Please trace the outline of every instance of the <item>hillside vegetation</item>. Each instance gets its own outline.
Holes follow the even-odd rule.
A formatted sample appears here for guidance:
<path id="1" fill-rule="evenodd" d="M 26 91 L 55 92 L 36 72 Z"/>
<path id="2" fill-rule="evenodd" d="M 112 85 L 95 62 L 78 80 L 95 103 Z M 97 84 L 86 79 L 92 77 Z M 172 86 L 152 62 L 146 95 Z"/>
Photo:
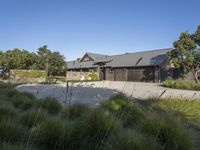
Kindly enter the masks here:
<path id="1" fill-rule="evenodd" d="M 171 100 L 167 99 L 165 100 L 151 99 L 147 101 L 140 101 L 132 100 L 122 95 L 117 95 L 104 102 L 98 108 L 91 108 L 86 105 L 80 104 L 74 104 L 66 108 L 60 104 L 55 99 L 49 98 L 41 100 L 36 99 L 32 94 L 26 93 L 20 93 L 13 89 L 13 85 L 10 84 L 0 83 L 0 149 L 7 150 L 21 150 L 25 149 L 32 150 L 134 150 L 132 149 L 141 150 L 196 150 L 200 149 L 199 139 L 200 131 L 200 101 L 198 100 L 191 101 L 187 100 Z"/>
<path id="2" fill-rule="evenodd" d="M 163 85 L 166 87 L 178 89 L 192 90 L 196 90 L 199 91 L 200 89 L 200 83 L 196 83 L 192 81 L 182 80 L 167 80 L 165 81 L 164 81 Z"/>

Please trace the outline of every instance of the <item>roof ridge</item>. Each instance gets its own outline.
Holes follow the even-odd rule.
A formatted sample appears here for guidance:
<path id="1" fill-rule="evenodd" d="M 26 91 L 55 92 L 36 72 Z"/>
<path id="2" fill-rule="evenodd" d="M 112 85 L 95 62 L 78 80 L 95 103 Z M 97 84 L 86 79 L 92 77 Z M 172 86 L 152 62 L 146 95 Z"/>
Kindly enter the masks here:
<path id="1" fill-rule="evenodd" d="M 113 55 L 108 55 L 112 57 L 113 56 L 125 55 L 130 54 L 136 54 L 141 53 L 145 53 L 149 52 L 147 53 L 151 52 L 165 50 L 169 50 L 173 48 L 164 48 L 160 49 L 151 50 L 139 51 L 135 52 L 125 53 Z"/>

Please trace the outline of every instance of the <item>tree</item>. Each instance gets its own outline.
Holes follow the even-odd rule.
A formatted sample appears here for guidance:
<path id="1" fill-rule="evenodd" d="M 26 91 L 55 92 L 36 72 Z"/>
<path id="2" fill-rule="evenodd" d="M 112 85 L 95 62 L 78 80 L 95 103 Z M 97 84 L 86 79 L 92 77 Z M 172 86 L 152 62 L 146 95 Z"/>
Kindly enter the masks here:
<path id="1" fill-rule="evenodd" d="M 47 45 L 45 45 L 39 48 L 38 49 L 38 53 L 37 51 L 38 57 L 38 68 L 44 70 L 46 66 L 46 62 L 48 61 L 48 70 L 49 74 L 55 76 L 55 75 L 59 75 L 63 72 L 65 71 L 65 66 L 66 64 L 64 60 L 64 56 L 62 55 L 58 52 L 52 52 L 52 51 L 48 49 Z"/>
<path id="2" fill-rule="evenodd" d="M 190 70 L 191 71 L 192 71 L 196 84 L 197 83 L 199 82 L 198 77 L 198 73 L 197 75 L 200 65 L 200 52 L 197 48 L 199 44 L 200 38 L 200 25 L 195 33 L 195 34 L 190 35 L 188 32 L 184 32 L 180 34 L 179 40 L 178 40 L 173 43 L 174 48 L 170 53 L 169 51 L 169 56 L 174 66 L 180 69 L 182 75 L 184 76 L 188 74 Z"/>
<path id="3" fill-rule="evenodd" d="M 43 46 L 39 48 L 38 47 L 37 56 L 38 56 L 37 59 L 38 63 L 37 61 L 37 68 L 41 70 L 44 70 L 45 69 L 45 65 L 48 58 L 51 52 L 52 51 L 48 50 L 48 46 L 46 45 Z"/>
<path id="4" fill-rule="evenodd" d="M 6 69 L 6 70 L 15 69 L 22 69 L 26 70 L 33 69 L 43 70 L 46 69 L 47 60 L 48 62 L 48 66 L 49 74 L 52 75 L 59 75 L 65 71 L 65 66 L 66 64 L 64 60 L 64 56 L 62 55 L 58 52 L 52 52 L 51 50 L 47 49 L 49 48 L 45 45 L 39 48 L 38 49 L 37 54 L 33 53 L 31 53 L 27 50 L 21 49 L 23 50 L 16 48 L 12 50 L 8 50 L 4 52 L 2 51 L 0 51 L 0 66 Z"/>
<path id="5" fill-rule="evenodd" d="M 1 52 L 0 57 L 0 66 L 1 66 L 9 70 L 10 69 L 23 69 L 27 70 L 32 68 L 33 64 L 34 66 L 36 62 L 36 55 L 33 53 L 31 53 L 26 50 L 21 50 L 16 48 L 12 50 L 8 50 L 5 52 Z"/>

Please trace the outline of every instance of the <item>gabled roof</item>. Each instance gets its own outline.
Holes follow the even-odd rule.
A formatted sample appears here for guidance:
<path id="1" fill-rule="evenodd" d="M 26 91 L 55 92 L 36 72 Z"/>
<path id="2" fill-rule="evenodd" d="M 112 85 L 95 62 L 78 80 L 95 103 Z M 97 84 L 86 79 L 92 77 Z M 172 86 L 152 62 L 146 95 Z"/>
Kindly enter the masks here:
<path id="1" fill-rule="evenodd" d="M 102 57 L 106 57 L 107 55 L 100 54 L 92 53 L 87 53 L 89 52 L 85 53 L 94 60 L 95 60 Z"/>
<path id="2" fill-rule="evenodd" d="M 82 58 L 79 60 L 81 61 L 87 56 L 90 58 L 94 61 L 100 57 L 105 57 L 107 56 L 102 54 L 90 53 L 86 52 Z"/>
<path id="3" fill-rule="evenodd" d="M 114 67 L 123 67 L 140 66 L 149 66 L 160 65 L 166 60 L 167 56 L 167 52 L 171 51 L 173 49 L 169 48 L 167 49 L 163 49 L 155 50 L 140 52 L 133 53 L 129 53 L 118 55 L 111 56 L 112 61 L 111 62 L 106 64 L 105 66 Z"/>
<path id="4" fill-rule="evenodd" d="M 167 52 L 171 51 L 173 49 L 171 48 L 166 48 L 168 49 L 163 49 L 146 51 L 133 53 L 127 53 L 123 54 L 115 55 L 110 56 L 106 55 L 91 53 L 87 53 L 83 56 L 85 56 L 87 55 L 93 59 L 93 61 L 84 62 L 80 62 L 80 60 L 72 61 L 67 62 L 67 65 L 68 69 L 81 68 L 92 68 L 96 67 L 98 63 L 102 63 L 101 62 L 105 64 L 104 66 L 107 67 L 124 67 L 143 66 L 148 66 L 161 65 L 167 58 Z M 82 58 L 83 59 L 85 57 L 82 57 Z"/>

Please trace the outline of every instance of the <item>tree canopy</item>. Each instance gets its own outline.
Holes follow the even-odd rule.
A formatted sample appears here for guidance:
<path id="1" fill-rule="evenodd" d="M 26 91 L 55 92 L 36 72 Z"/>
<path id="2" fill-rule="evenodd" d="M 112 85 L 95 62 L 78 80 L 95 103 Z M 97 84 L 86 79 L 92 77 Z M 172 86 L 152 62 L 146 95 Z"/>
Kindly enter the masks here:
<path id="1" fill-rule="evenodd" d="M 194 78 L 197 83 L 199 82 L 198 78 L 198 74 L 197 74 L 200 67 L 200 51 L 198 48 L 200 45 L 200 27 L 199 25 L 195 33 L 194 34 L 190 34 L 187 32 L 182 32 L 178 40 L 173 43 L 174 48 L 169 54 L 170 57 L 172 62 L 175 67 L 179 68 L 183 76 L 187 75 L 190 71 L 192 71 Z"/>
<path id="2" fill-rule="evenodd" d="M 37 53 L 32 53 L 27 50 L 22 49 L 22 50 L 17 48 L 12 50 L 8 50 L 4 52 L 2 51 L 0 51 L 0 66 L 6 69 L 20 69 L 27 70 L 31 69 L 44 70 L 45 68 L 45 63 L 48 58 L 49 64 L 49 74 L 52 75 L 59 75 L 66 70 L 65 69 L 66 64 L 64 60 L 64 56 L 62 55 L 58 52 L 54 52 L 48 49 L 49 48 L 45 45 L 42 47 L 38 48 L 38 49 Z"/>

